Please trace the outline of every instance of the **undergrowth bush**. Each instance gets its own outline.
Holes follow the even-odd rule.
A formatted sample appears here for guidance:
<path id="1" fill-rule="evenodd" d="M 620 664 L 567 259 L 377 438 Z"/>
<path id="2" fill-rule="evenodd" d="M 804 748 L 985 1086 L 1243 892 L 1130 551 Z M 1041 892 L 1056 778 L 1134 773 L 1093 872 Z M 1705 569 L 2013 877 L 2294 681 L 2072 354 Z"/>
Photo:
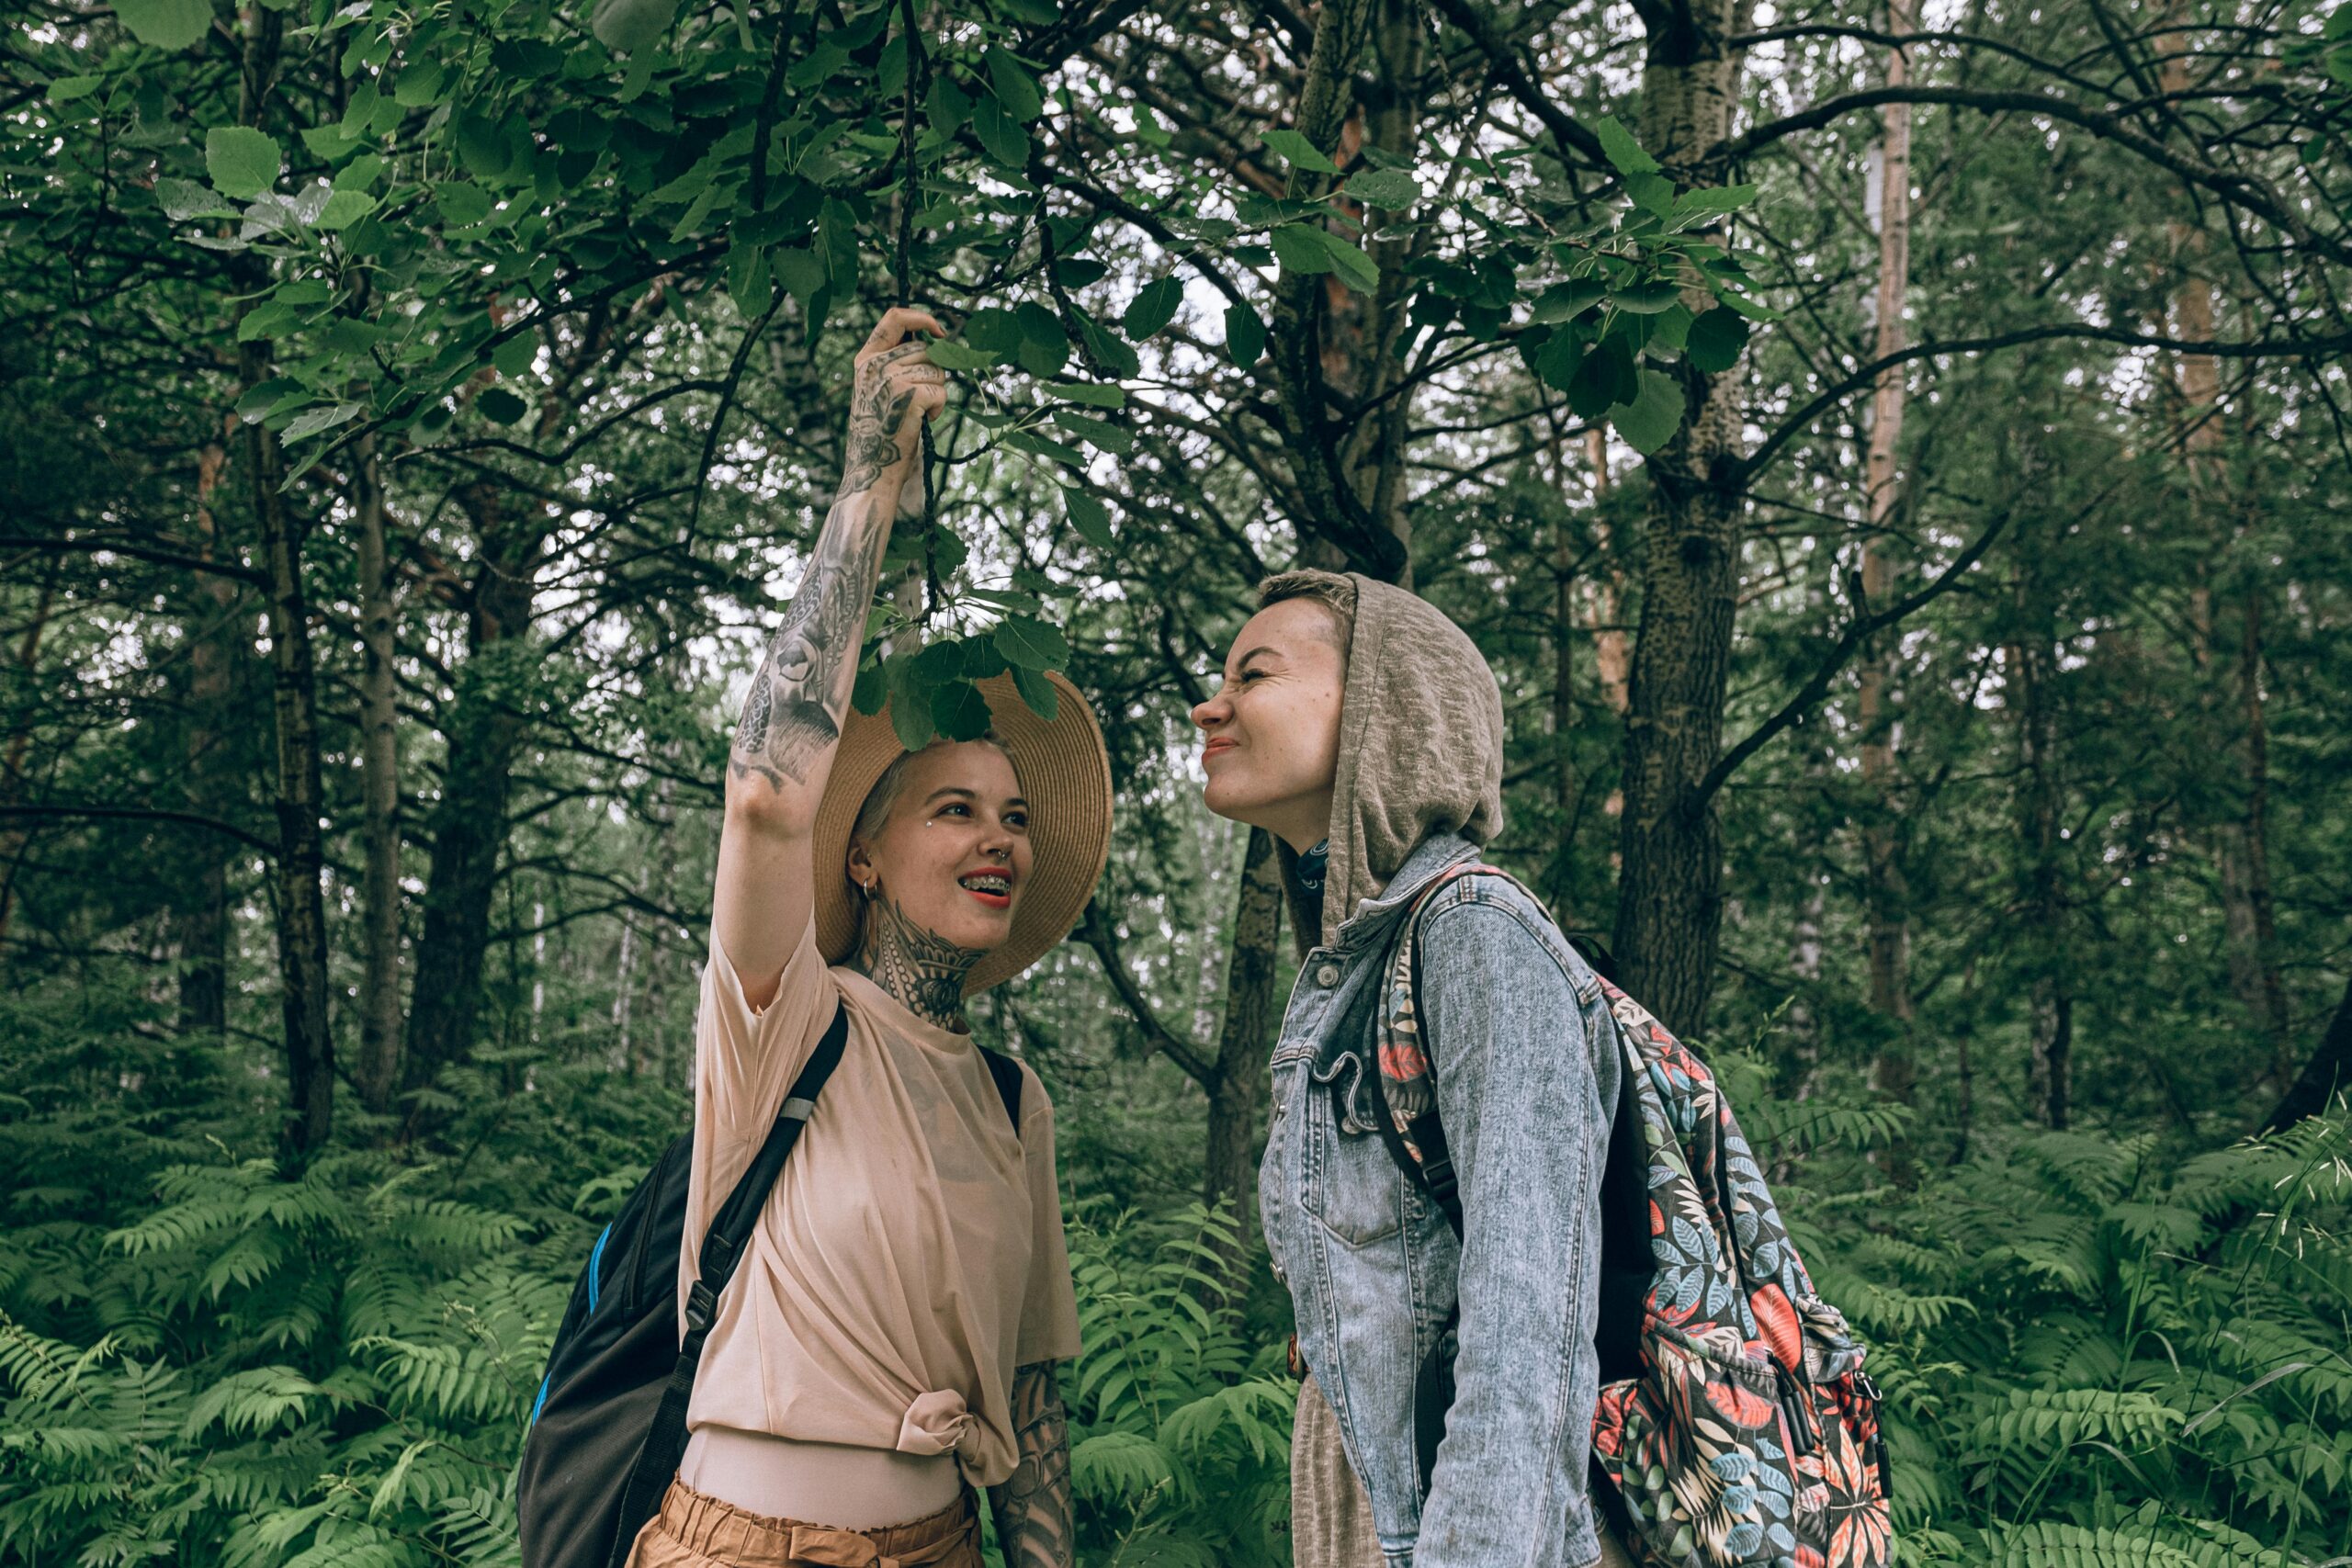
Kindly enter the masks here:
<path id="1" fill-rule="evenodd" d="M 447 1091 L 446 1158 L 421 1163 L 379 1148 L 340 1147 L 289 1181 L 268 1161 L 269 1122 L 153 1038 L 55 1041 L 11 1058 L 0 1100 L 0 1563 L 394 1568 L 514 1563 L 512 1472 L 553 1327 L 596 1229 L 686 1113 L 679 1095 L 600 1073 L 487 1054 Z M 2153 1136 L 2026 1131 L 1905 1194 L 1885 1184 L 1870 1155 L 1903 1128 L 1903 1113 L 1833 1091 L 1781 1099 L 1758 1058 L 1726 1052 L 1717 1062 L 1821 1287 L 1870 1336 L 1887 1408 L 1900 1555 L 1911 1568 L 2291 1568 L 2351 1555 L 2352 1245 L 2351 1117 L 2339 1111 L 2270 1139 L 2183 1155 Z M 1222 1212 L 1121 1213 L 1074 1201 L 1069 1233 L 1086 1350 L 1066 1373 L 1082 1557 L 1089 1564 L 1285 1564 L 1290 1382 L 1279 1341 L 1243 1304 L 1264 1266 Z"/>

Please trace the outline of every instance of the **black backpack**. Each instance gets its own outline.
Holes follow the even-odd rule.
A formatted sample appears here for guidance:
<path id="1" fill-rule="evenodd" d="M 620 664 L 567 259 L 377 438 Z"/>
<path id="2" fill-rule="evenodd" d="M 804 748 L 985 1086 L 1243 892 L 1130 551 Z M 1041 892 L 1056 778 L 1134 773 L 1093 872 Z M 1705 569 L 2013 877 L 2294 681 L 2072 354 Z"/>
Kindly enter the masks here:
<path id="1" fill-rule="evenodd" d="M 685 1450 L 687 1407 L 711 1317 L 786 1160 L 843 1050 L 847 1016 L 837 1008 L 830 1027 L 788 1093 L 775 1127 L 719 1211 L 702 1242 L 700 1275 L 689 1294 L 683 1336 L 677 1308 L 677 1284 L 691 1158 L 691 1135 L 674 1140 L 595 1243 L 560 1325 L 527 1434 L 516 1482 L 522 1558 L 526 1568 L 620 1568 L 639 1531 L 655 1514 Z M 1019 1128 L 1021 1070 L 1014 1060 L 979 1046 L 1007 1114 Z"/>

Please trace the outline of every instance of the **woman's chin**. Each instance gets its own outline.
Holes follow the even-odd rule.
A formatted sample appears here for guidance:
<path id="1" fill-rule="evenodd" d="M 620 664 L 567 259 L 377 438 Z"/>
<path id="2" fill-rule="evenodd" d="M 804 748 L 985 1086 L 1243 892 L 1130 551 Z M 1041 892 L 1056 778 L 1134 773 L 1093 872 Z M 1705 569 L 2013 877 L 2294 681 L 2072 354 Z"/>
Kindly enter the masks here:
<path id="1" fill-rule="evenodd" d="M 952 929 L 939 930 L 934 933 L 944 940 L 967 951 L 983 953 L 991 952 L 1011 939 L 1015 906 L 998 911 L 978 908 L 958 912 L 949 925 Z"/>

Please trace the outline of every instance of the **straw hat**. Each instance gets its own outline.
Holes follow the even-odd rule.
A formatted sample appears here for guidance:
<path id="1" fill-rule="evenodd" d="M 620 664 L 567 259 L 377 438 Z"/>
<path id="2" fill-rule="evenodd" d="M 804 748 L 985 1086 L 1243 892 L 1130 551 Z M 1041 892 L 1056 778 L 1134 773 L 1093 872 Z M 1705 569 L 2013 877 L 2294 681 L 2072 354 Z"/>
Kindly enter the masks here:
<path id="1" fill-rule="evenodd" d="M 1049 723 L 1028 706 L 1008 673 L 974 682 L 989 702 L 993 729 L 1009 753 L 1030 807 L 1034 865 L 1007 941 L 978 962 L 963 985 L 969 997 L 1020 973 L 1063 939 L 1080 916 L 1106 862 L 1112 808 L 1112 788 L 1107 753 L 1096 719 L 1077 688 L 1058 674 L 1046 675 L 1057 694 L 1057 716 Z M 876 716 L 849 711 L 819 813 L 813 841 L 818 945 L 829 964 L 842 962 L 854 948 L 860 933 L 860 910 L 843 869 L 854 821 L 877 780 L 905 750 L 895 737 L 887 705 Z"/>

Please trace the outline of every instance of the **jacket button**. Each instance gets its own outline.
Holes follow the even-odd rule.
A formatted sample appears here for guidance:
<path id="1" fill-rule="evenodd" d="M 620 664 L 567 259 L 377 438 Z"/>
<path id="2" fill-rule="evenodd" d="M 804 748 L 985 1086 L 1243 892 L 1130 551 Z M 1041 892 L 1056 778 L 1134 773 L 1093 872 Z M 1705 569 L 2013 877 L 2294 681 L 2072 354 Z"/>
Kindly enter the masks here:
<path id="1" fill-rule="evenodd" d="M 1337 985 L 1340 977 L 1340 968 L 1335 964 L 1327 962 L 1318 965 L 1314 974 L 1315 982 L 1319 987 L 1329 988 Z"/>

